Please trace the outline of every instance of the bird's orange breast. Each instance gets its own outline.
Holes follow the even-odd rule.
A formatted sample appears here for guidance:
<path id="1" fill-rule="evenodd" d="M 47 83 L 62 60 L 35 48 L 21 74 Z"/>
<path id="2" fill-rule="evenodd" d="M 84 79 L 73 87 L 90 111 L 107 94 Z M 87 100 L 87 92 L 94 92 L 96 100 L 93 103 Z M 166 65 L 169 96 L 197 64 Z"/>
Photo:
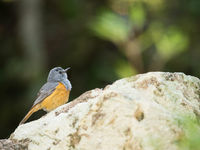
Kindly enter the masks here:
<path id="1" fill-rule="evenodd" d="M 68 101 L 69 97 L 69 95 L 70 91 L 66 89 L 66 87 L 61 83 L 60 82 L 52 94 L 50 95 L 41 102 L 41 108 L 42 108 L 47 111 L 50 111 L 64 104 Z"/>

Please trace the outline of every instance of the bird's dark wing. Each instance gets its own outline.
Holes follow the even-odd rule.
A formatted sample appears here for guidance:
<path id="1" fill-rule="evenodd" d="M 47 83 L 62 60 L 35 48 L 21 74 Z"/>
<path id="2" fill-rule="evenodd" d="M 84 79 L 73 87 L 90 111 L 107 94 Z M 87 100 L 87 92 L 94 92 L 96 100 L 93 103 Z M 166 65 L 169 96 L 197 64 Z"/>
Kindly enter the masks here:
<path id="1" fill-rule="evenodd" d="M 33 105 L 34 106 L 42 101 L 51 94 L 52 94 L 58 85 L 60 83 L 56 82 L 47 82 L 47 83 L 43 85 L 41 89 L 39 91 L 37 95 L 38 96 Z"/>

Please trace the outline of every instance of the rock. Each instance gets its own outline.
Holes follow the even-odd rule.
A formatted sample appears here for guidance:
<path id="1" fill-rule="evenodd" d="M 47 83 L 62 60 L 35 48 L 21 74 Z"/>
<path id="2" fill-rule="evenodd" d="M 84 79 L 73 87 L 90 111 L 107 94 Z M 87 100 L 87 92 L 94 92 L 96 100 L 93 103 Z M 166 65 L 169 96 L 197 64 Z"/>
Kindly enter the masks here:
<path id="1" fill-rule="evenodd" d="M 28 150 L 28 145 L 25 140 L 23 141 L 18 141 L 7 139 L 3 139 L 1 140 L 0 141 L 0 150 Z"/>
<path id="2" fill-rule="evenodd" d="M 75 100 L 58 108 L 39 119 L 19 126 L 10 137 L 9 140 L 20 142 L 28 147 L 29 150 L 35 150 L 39 149 L 44 150 L 127 150 L 152 150 L 156 148 L 164 150 L 178 150 L 178 146 L 176 142 L 181 138 L 184 133 L 180 125 L 177 123 L 180 118 L 185 115 L 189 116 L 194 119 L 200 116 L 200 81 L 197 77 L 187 76 L 182 73 L 173 73 L 151 72 L 149 73 L 143 74 L 119 80 L 112 84 L 105 87 L 105 89 L 95 89 L 87 92 Z"/>

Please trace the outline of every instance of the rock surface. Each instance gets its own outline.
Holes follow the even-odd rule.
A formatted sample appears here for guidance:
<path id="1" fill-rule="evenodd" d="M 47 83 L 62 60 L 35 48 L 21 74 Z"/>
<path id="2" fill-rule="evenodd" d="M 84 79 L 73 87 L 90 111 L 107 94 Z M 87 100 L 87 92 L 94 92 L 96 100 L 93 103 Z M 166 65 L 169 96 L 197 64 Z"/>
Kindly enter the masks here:
<path id="1" fill-rule="evenodd" d="M 182 73 L 173 73 L 152 72 L 135 76 L 119 80 L 112 84 L 105 87 L 105 89 L 95 89 L 85 93 L 75 100 L 58 108 L 39 119 L 19 126 L 10 137 L 9 140 L 23 143 L 30 150 L 35 150 L 39 149 L 44 150 L 130 150 L 152 150 L 156 148 L 164 150 L 178 150 L 178 147 L 176 143 L 181 137 L 183 132 L 177 121 L 182 115 L 188 115 L 195 118 L 200 116 L 200 81 L 197 77 L 187 76 Z"/>

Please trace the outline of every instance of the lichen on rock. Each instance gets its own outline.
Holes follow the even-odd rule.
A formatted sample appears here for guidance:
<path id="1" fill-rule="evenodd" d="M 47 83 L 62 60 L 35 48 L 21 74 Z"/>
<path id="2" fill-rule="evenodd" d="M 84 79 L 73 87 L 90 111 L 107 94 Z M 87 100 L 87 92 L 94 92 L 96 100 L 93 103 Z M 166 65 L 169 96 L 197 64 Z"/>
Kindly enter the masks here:
<path id="1" fill-rule="evenodd" d="M 177 141 L 184 135 L 184 131 L 178 121 L 182 116 L 187 115 L 194 119 L 198 118 L 200 115 L 200 81 L 197 77 L 187 76 L 182 73 L 173 73 L 151 72 L 149 73 L 143 74 L 119 80 L 108 86 L 104 89 L 95 89 L 85 93 L 73 101 L 58 108 L 39 119 L 19 126 L 10 137 L 10 141 L 27 141 L 25 143 L 29 150 L 41 149 L 44 150 L 57 150 L 61 149 L 76 150 L 130 150 L 152 150 L 156 148 L 164 150 L 178 150 L 179 148 Z"/>

